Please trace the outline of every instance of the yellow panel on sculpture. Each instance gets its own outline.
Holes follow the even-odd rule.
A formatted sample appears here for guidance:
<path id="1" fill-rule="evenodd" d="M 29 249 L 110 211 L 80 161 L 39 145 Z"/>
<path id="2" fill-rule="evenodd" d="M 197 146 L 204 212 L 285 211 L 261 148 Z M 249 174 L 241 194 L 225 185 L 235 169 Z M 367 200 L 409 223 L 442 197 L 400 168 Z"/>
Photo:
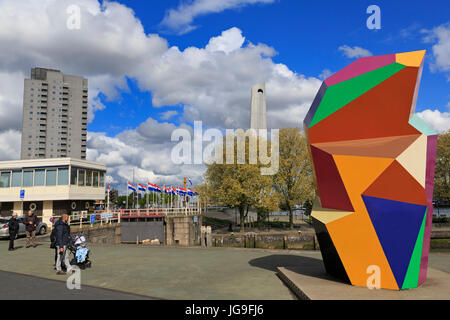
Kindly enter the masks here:
<path id="1" fill-rule="evenodd" d="M 425 50 L 421 50 L 419 51 L 408 52 L 402 53 L 397 53 L 396 56 L 396 62 L 402 64 L 406 66 L 414 67 L 418 67 L 422 64 L 423 58 L 425 54 Z"/>
<path id="2" fill-rule="evenodd" d="M 353 212 L 335 210 L 331 209 L 323 208 L 317 198 L 314 202 L 313 208 L 314 208 L 311 213 L 311 216 L 323 223 L 327 224 L 331 222 L 342 218 L 351 214 L 353 214 Z"/>
<path id="3" fill-rule="evenodd" d="M 425 187 L 426 165 L 427 135 L 422 135 L 402 153 L 398 156 L 396 160 L 419 182 L 421 186 Z"/>

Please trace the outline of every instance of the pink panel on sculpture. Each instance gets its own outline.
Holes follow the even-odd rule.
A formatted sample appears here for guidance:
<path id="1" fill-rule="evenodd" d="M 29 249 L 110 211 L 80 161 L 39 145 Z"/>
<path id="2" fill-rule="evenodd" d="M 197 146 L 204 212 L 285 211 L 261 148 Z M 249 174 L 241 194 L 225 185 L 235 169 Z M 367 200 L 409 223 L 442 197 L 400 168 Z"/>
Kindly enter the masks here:
<path id="1" fill-rule="evenodd" d="M 438 137 L 437 135 L 427 136 L 427 152 L 426 177 L 425 188 L 427 200 L 427 207 L 428 207 L 425 227 L 420 270 L 419 277 L 419 285 L 423 283 L 426 279 L 427 275 L 428 259 L 430 244 L 431 229 L 432 225 L 433 209 L 432 198 L 433 200 L 433 191 L 434 181 L 435 165 L 436 155 L 437 141 Z"/>
<path id="2" fill-rule="evenodd" d="M 329 77 L 324 81 L 328 87 L 344 81 L 363 74 L 374 70 L 390 64 L 395 63 L 395 54 L 388 54 L 390 55 L 385 55 L 370 57 L 361 58 L 354 62 L 348 66 Z"/>

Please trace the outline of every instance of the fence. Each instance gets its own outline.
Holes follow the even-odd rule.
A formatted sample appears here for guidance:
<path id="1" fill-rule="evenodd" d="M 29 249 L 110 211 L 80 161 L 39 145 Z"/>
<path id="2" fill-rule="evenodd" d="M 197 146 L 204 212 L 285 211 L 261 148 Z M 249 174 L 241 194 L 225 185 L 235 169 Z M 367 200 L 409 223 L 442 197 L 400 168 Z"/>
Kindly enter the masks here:
<path id="1" fill-rule="evenodd" d="M 74 211 L 70 214 L 68 223 L 72 226 L 78 226 L 81 228 L 86 225 L 101 224 L 99 225 L 115 223 L 120 223 L 121 219 L 128 218 L 162 217 L 167 217 L 190 216 L 200 215 L 200 208 L 196 206 L 197 207 L 171 208 L 159 208 L 137 209 L 127 209 L 103 210 L 96 210 L 92 212 L 84 211 Z M 53 215 L 44 217 L 49 220 L 54 222 L 61 217 L 58 215 Z M 38 216 L 42 222 L 43 216 Z M 47 227 L 51 229 L 52 225 Z"/>

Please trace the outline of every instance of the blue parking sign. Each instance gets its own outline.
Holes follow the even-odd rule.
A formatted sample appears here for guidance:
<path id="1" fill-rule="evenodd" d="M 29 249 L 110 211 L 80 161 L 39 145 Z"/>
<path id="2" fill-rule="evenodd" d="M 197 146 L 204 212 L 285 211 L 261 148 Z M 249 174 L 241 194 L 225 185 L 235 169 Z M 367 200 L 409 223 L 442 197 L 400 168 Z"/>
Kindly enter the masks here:
<path id="1" fill-rule="evenodd" d="M 20 190 L 20 199 L 24 199 L 25 197 L 25 190 L 21 189 L 23 190 Z"/>
<path id="2" fill-rule="evenodd" d="M 93 215 L 90 215 L 90 223 L 93 223 L 91 224 L 95 223 L 95 214 L 91 214 Z"/>

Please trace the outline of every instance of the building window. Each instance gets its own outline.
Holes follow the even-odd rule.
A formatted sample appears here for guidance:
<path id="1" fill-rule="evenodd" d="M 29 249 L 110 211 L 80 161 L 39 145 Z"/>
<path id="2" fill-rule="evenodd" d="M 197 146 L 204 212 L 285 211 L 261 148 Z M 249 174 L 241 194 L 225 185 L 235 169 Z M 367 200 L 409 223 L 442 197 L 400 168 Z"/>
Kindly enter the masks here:
<path id="1" fill-rule="evenodd" d="M 21 187 L 22 185 L 22 171 L 13 171 L 12 174 L 12 181 L 11 186 L 14 187 Z"/>
<path id="2" fill-rule="evenodd" d="M 77 168 L 73 168 L 72 166 L 71 171 L 71 176 L 70 181 L 71 179 L 71 185 L 77 185 L 77 172 L 78 172 Z"/>
<path id="3" fill-rule="evenodd" d="M 46 186 L 55 186 L 56 184 L 56 177 L 57 173 L 56 169 L 46 170 Z"/>
<path id="4" fill-rule="evenodd" d="M 10 179 L 11 173 L 9 172 L 2 172 L 0 176 L 0 187 L 3 188 L 9 188 L 10 186 Z"/>
<path id="5" fill-rule="evenodd" d="M 78 186 L 84 186 L 85 184 L 85 170 L 79 169 L 78 172 Z"/>
<path id="6" fill-rule="evenodd" d="M 68 185 L 68 169 L 66 168 L 59 168 L 58 171 L 58 185 Z"/>
<path id="7" fill-rule="evenodd" d="M 45 170 L 43 169 L 37 169 L 39 170 L 35 170 L 35 174 L 34 185 L 37 186 L 44 186 L 45 184 Z"/>
<path id="8" fill-rule="evenodd" d="M 99 187 L 104 187 L 104 174 L 105 174 L 104 172 L 100 172 L 99 185 Z"/>
<path id="9" fill-rule="evenodd" d="M 98 187 L 99 185 L 98 186 L 99 180 L 99 172 L 95 171 L 93 173 L 93 187 Z"/>
<path id="10" fill-rule="evenodd" d="M 33 186 L 33 171 L 24 171 L 23 174 L 23 186 L 28 187 Z"/>
<path id="11" fill-rule="evenodd" d="M 92 186 L 92 172 L 91 170 L 87 170 L 86 173 L 86 186 Z"/>

